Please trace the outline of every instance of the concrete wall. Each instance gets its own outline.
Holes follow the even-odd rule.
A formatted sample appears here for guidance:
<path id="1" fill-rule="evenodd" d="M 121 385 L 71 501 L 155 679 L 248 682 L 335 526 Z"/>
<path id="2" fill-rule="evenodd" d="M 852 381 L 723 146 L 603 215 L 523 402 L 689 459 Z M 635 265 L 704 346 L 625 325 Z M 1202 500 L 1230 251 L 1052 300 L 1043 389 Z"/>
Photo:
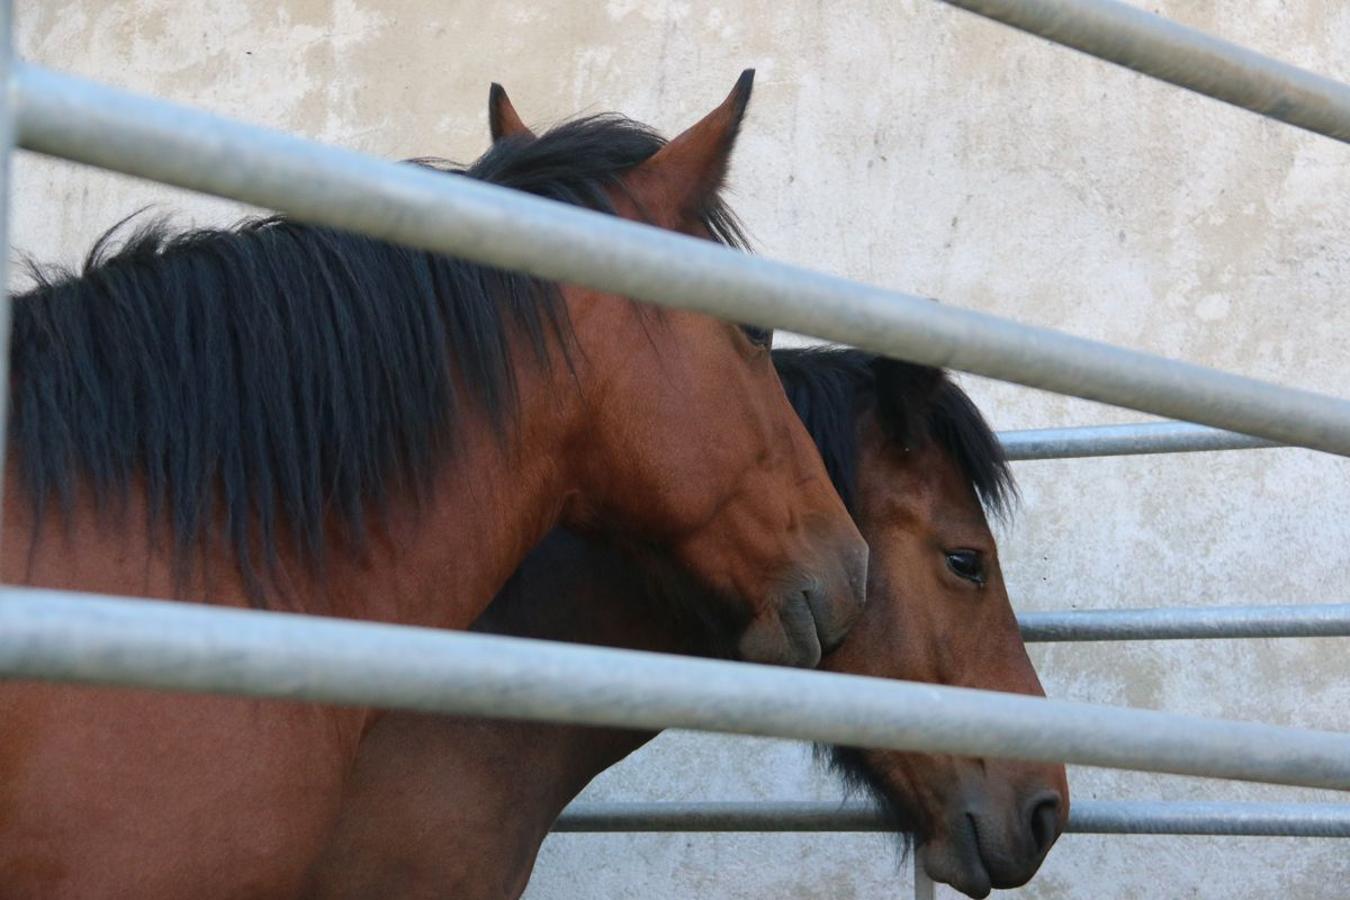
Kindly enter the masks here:
<path id="1" fill-rule="evenodd" d="M 1136 76 L 926 0 L 828 5 L 801 0 L 487 3 L 432 0 L 244 0 L 186 5 L 166 0 L 20 0 L 18 34 L 24 53 L 43 63 L 387 157 L 432 153 L 470 159 L 486 146 L 486 85 L 504 81 L 527 120 L 539 125 L 578 111 L 616 109 L 673 132 L 719 101 L 743 66 L 760 72 L 733 175 L 734 201 L 766 255 L 1041 325 L 1350 397 L 1350 315 L 1343 286 L 1350 271 L 1350 149 Z M 1024 504 L 1001 541 L 1010 590 L 1019 609 L 1343 600 L 1350 552 L 1350 463 L 1308 452 L 1279 450 L 1178 457 L 1017 464 Z M 530 899 L 587 897 L 893 897 L 908 880 L 886 840 L 853 836 L 562 836 L 546 843 Z M 1058 646 L 1033 650 L 1050 694 L 1060 697 L 1342 730 L 1350 728 L 1350 669 L 1344 640 Z M 1318 897 L 1343 894 L 1350 875 L 1344 843 L 1290 840 L 1065 837 L 1024 897 Z M 594 785 L 589 799 L 819 798 L 837 794 L 796 744 L 671 734 Z M 107 225 L 150 201 L 204 223 L 233 218 L 238 208 L 26 156 L 17 165 L 15 242 L 44 259 L 75 260 Z M 1161 0 L 1148 8 L 1332 76 L 1350 79 L 1350 6 L 1338 0 Z M 1333 795 L 1079 769 L 1071 773 L 1077 798 L 1340 799 Z M 997 428 L 1136 421 L 1137 414 L 969 378 L 965 381 Z"/>

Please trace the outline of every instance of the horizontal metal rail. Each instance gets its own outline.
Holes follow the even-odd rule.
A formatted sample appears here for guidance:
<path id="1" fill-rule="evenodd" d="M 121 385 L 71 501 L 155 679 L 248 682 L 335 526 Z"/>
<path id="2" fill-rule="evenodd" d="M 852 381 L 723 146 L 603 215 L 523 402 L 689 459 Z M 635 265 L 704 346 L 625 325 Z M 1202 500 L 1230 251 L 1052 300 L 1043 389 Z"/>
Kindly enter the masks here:
<path id="1" fill-rule="evenodd" d="M 1031 326 L 742 254 L 713 244 L 486 184 L 383 161 L 23 64 L 15 73 L 18 142 L 28 149 L 279 210 L 309 220 L 564 282 L 843 342 L 894 357 L 953 369 L 1350 456 L 1350 401 L 1285 387 Z"/>
<path id="2" fill-rule="evenodd" d="M 496 636 L 160 601 L 118 599 L 61 591 L 0 587 L 0 677 L 120 685 L 647 729 L 677 727 L 926 752 L 1015 758 L 1350 790 L 1350 735 L 905 682 Z"/>
<path id="3" fill-rule="evenodd" d="M 556 833 L 670 832 L 883 832 L 895 830 L 872 803 L 806 801 L 802 802 L 576 802 L 564 811 L 552 829 Z M 1350 838 L 1350 803 L 1272 803 L 1103 801 L 1085 800 L 1072 803 L 1066 834 L 1144 834 Z"/>
<path id="4" fill-rule="evenodd" d="M 1152 77 L 1292 125 L 1345 142 L 1350 142 L 1350 86 L 1264 55 L 1116 0 L 941 0 L 952 5 Z"/>
<path id="5" fill-rule="evenodd" d="M 1009 460 L 1035 460 L 1269 448 L 1283 446 L 1276 442 L 1237 433 L 1184 422 L 1160 422 L 1113 425 L 1000 431 L 998 435 Z"/>
<path id="6" fill-rule="evenodd" d="M 1018 620 L 1024 640 L 1031 642 L 1103 641 L 1243 638 L 1350 637 L 1350 603 L 1296 605 L 1053 611 L 1019 613 Z"/>

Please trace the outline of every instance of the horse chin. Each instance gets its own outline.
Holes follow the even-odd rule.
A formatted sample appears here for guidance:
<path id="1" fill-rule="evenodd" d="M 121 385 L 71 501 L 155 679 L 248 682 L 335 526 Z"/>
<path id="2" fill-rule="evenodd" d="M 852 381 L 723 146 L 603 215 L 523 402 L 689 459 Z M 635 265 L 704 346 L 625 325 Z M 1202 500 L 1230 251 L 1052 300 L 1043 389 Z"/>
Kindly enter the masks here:
<path id="1" fill-rule="evenodd" d="M 909 780 L 899 773 L 887 774 L 886 766 L 877 762 L 873 751 L 825 745 L 817 745 L 818 758 L 827 763 L 832 771 L 841 777 L 848 791 L 870 795 L 881 810 L 889 826 L 899 837 L 902 855 L 909 846 L 909 836 L 914 834 L 916 859 L 931 880 L 946 884 L 970 897 L 985 898 L 994 887 L 1012 887 L 1011 883 L 1003 883 L 985 866 L 976 819 L 967 813 L 928 805 L 902 786 Z"/>
<path id="2" fill-rule="evenodd" d="M 820 637 L 809 611 L 803 603 L 786 606 L 781 614 L 770 614 L 759 617 L 752 621 L 742 634 L 737 646 L 738 656 L 744 660 L 763 664 L 813 668 L 819 663 L 823 653 Z"/>
<path id="3" fill-rule="evenodd" d="M 990 893 L 992 886 L 991 878 L 980 856 L 978 840 L 968 820 L 958 835 L 951 835 L 941 840 L 924 842 L 918 849 L 918 859 L 928 877 L 934 881 L 946 884 L 972 898 L 984 898 Z"/>

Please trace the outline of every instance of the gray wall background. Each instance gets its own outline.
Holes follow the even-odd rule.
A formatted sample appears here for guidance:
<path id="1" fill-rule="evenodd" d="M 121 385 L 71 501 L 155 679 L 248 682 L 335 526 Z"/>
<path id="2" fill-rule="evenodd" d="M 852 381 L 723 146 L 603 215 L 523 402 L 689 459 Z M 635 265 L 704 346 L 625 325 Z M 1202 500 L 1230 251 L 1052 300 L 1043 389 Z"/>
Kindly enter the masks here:
<path id="1" fill-rule="evenodd" d="M 162 0 L 19 0 L 18 37 L 24 54 L 44 64 L 386 157 L 438 154 L 469 160 L 486 147 L 486 86 L 503 81 L 527 121 L 541 125 L 577 112 L 617 109 L 674 134 L 722 98 L 743 66 L 760 71 L 735 163 L 732 199 L 765 255 L 1070 332 L 1329 393 L 1350 397 L 1350 315 L 1343 288 L 1350 270 L 1350 148 L 1239 112 L 925 0 L 828 4 L 804 0 L 544 2 L 449 2 L 445 0 L 217 0 L 189 5 Z M 1176 457 L 1017 463 L 1024 502 L 1000 541 L 1010 592 L 1018 609 L 1343 601 L 1350 550 L 1350 463 L 1308 451 L 1272 450 Z M 910 878 L 887 840 L 872 836 L 557 836 L 546 842 L 528 898 L 900 897 Z M 1344 640 L 1062 645 L 1032 649 L 1049 694 L 1059 697 L 1341 730 L 1350 729 L 1350 669 Z M 1350 853 L 1335 841 L 1066 836 L 1023 897 L 1331 897 L 1350 892 Z M 806 799 L 838 796 L 798 744 L 671 733 L 597 781 L 588 799 Z M 147 202 L 199 224 L 232 220 L 239 207 L 24 155 L 16 165 L 14 242 L 43 260 L 76 261 L 101 230 Z M 1148 8 L 1333 77 L 1350 79 L 1350 5 L 1338 0 L 1160 0 Z M 1075 768 L 1070 774 L 1076 798 L 1342 800 L 1334 794 Z M 964 382 L 997 428 L 1139 421 L 1137 414 L 967 377 Z"/>

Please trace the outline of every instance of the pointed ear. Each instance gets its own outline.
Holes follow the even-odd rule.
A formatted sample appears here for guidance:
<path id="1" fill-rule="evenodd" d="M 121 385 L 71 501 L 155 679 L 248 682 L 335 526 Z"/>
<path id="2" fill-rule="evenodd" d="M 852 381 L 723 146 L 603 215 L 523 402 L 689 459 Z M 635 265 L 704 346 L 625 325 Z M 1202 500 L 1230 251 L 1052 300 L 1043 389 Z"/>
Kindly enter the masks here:
<path id="1" fill-rule="evenodd" d="M 752 91 L 754 69 L 747 69 L 742 73 L 735 86 L 724 102 L 697 123 L 671 141 L 635 171 L 632 182 L 644 206 L 653 213 L 664 209 L 678 220 L 698 212 L 706 200 L 720 190 L 727 171 L 731 153 Z"/>
<path id="2" fill-rule="evenodd" d="M 521 137 L 534 138 L 534 133 L 523 123 L 502 86 L 495 82 L 491 85 L 489 99 L 489 122 L 492 141 L 494 145 L 504 138 Z"/>

